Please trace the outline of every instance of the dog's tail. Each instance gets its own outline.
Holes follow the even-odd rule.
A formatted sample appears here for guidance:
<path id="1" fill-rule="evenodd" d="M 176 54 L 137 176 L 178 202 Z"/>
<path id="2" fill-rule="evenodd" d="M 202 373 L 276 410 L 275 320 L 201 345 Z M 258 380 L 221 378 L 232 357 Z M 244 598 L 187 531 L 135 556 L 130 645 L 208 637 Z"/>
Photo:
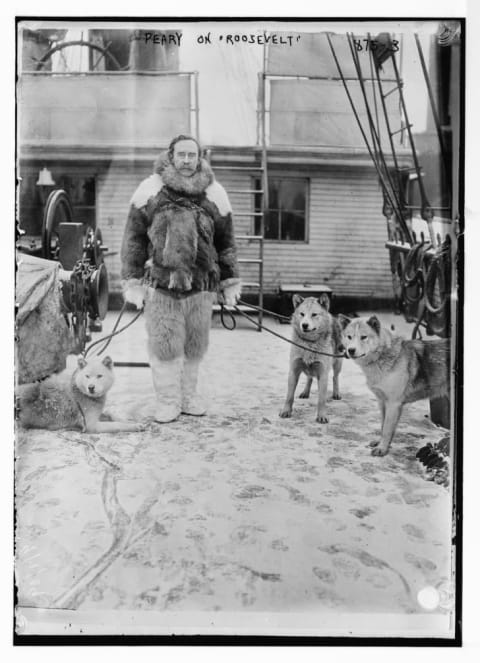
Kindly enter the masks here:
<path id="1" fill-rule="evenodd" d="M 40 385 L 39 381 L 34 383 L 29 383 L 20 385 L 16 388 L 15 395 L 15 403 L 16 407 L 20 409 L 22 407 L 37 400 L 39 396 Z"/>
<path id="2" fill-rule="evenodd" d="M 28 383 L 18 386 L 15 391 L 15 398 L 14 402 L 15 414 L 15 419 L 24 424 L 26 420 L 25 416 L 33 405 L 37 402 L 40 394 L 40 385 L 39 381 L 34 383 Z"/>

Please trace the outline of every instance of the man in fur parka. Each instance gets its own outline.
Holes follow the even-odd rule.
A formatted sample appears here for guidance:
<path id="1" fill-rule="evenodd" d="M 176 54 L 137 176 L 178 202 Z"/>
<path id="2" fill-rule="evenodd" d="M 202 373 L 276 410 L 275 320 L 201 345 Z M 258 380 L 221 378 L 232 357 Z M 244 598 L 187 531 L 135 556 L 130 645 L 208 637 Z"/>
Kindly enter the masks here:
<path id="1" fill-rule="evenodd" d="M 154 173 L 140 184 L 132 197 L 121 249 L 123 287 L 125 299 L 140 308 L 144 305 L 150 362 L 156 396 L 155 420 L 162 423 L 176 420 L 181 413 L 200 416 L 206 413 L 206 404 L 196 390 L 199 366 L 208 346 L 212 306 L 217 297 L 227 305 L 234 305 L 241 293 L 231 208 L 228 197 L 223 187 L 217 182 L 209 165 L 201 156 L 201 149 L 197 141 L 189 136 L 180 135 L 171 142 L 167 152 L 162 154 L 155 164 Z"/>

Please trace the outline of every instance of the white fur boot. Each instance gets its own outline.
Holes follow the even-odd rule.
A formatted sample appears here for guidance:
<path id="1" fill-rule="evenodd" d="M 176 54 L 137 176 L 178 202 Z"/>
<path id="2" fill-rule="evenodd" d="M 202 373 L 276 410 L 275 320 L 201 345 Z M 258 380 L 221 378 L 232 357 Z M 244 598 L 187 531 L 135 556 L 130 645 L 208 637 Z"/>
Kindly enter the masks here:
<path id="1" fill-rule="evenodd" d="M 181 412 L 181 378 L 183 361 L 183 357 L 179 357 L 172 360 L 163 361 L 151 356 L 150 361 L 154 386 L 156 394 L 157 401 L 154 418 L 158 423 L 167 423 L 176 420 L 179 416 Z"/>
<path id="2" fill-rule="evenodd" d="M 196 393 L 196 391 L 200 361 L 199 359 L 185 359 L 184 368 L 182 378 L 182 400 L 181 409 L 182 413 L 195 416 L 203 416 L 206 412 L 206 404 L 203 398 Z"/>

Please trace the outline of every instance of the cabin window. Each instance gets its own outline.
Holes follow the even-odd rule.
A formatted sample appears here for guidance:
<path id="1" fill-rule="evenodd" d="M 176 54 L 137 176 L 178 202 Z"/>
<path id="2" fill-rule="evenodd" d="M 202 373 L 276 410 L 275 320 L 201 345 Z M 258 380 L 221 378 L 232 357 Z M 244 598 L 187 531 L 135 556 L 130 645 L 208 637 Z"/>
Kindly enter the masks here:
<path id="1" fill-rule="evenodd" d="M 76 175 L 60 175 L 57 180 L 58 182 L 58 188 L 64 189 L 70 199 L 72 204 L 74 221 L 89 225 L 95 229 L 96 223 L 96 186 L 95 177 L 88 177 Z"/>
<path id="2" fill-rule="evenodd" d="M 268 178 L 268 207 L 265 211 L 264 220 L 264 239 L 269 240 L 299 242 L 305 242 L 307 238 L 307 225 L 306 221 L 307 215 L 308 179 L 304 178 L 284 177 L 273 176 Z M 255 212 L 261 211 L 261 194 L 255 194 Z M 261 234 L 261 222 L 259 217 L 255 217 L 255 234 Z M 256 178 L 255 185 L 256 190 L 261 188 L 261 180 Z"/>
<path id="3" fill-rule="evenodd" d="M 72 202 L 73 221 L 96 227 L 96 182 L 94 176 L 87 177 L 81 174 L 75 175 L 60 174 L 58 170 L 50 166 L 55 185 L 42 192 L 37 184 L 39 173 L 38 168 L 31 172 L 22 173 L 19 186 L 19 205 L 20 227 L 28 235 L 40 236 L 42 231 L 43 216 L 46 200 L 51 192 L 58 189 L 64 189 Z"/>

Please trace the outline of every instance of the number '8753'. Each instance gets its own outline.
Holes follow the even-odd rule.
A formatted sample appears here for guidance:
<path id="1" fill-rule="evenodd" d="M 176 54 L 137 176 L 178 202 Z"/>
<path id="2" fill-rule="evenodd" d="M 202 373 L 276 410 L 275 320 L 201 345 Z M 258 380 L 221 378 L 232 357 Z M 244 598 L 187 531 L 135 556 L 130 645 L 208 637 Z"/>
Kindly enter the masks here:
<path id="1" fill-rule="evenodd" d="M 353 42 L 356 50 L 358 51 L 369 50 L 374 51 L 380 48 L 386 49 L 392 52 L 397 52 L 399 49 L 399 40 L 391 40 L 386 43 L 378 40 L 364 38 L 366 39 L 354 39 Z"/>

